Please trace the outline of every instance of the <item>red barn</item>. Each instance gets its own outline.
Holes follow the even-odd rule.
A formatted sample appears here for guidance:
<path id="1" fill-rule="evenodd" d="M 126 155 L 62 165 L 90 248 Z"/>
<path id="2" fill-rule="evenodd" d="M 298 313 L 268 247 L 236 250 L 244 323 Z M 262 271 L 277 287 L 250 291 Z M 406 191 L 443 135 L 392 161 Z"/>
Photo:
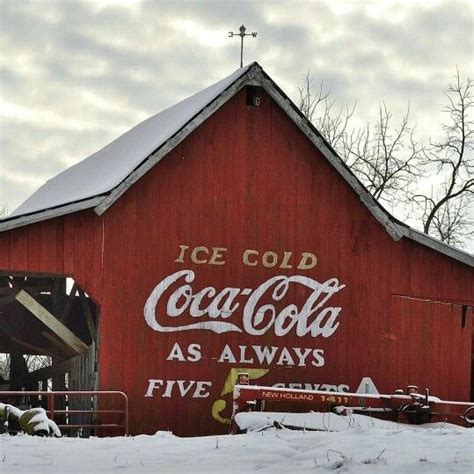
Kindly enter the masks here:
<path id="1" fill-rule="evenodd" d="M 310 123 L 257 63 L 252 63 L 210 87 L 143 122 L 101 150 L 47 182 L 0 225 L 0 352 L 12 354 L 10 379 L 4 388 L 35 388 L 41 379 L 52 378 L 54 388 L 62 388 L 66 372 L 70 389 L 124 390 L 130 399 L 131 432 L 148 434 L 163 428 L 184 436 L 227 432 L 232 388 L 238 372 L 247 371 L 254 384 L 355 392 L 362 384 L 386 393 L 410 383 L 430 388 L 432 394 L 448 399 L 469 400 L 474 385 L 471 373 L 473 348 L 474 257 L 431 238 L 398 221 L 377 203 Z M 50 355 L 54 364 L 47 370 L 28 374 L 20 357 L 24 354 Z M 66 289 L 66 277 L 74 280 L 74 290 Z"/>

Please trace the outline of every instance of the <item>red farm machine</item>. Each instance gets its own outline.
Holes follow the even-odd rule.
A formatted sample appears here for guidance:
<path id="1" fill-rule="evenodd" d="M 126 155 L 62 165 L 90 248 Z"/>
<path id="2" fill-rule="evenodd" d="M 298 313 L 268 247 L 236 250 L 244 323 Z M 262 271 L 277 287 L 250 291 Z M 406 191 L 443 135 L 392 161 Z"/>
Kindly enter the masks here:
<path id="1" fill-rule="evenodd" d="M 474 427 L 474 402 L 445 401 L 430 395 L 428 389 L 423 393 L 418 393 L 418 387 L 411 385 L 405 390 L 397 389 L 394 394 L 371 394 L 293 389 L 248 385 L 248 377 L 244 373 L 239 375 L 238 384 L 234 386 L 233 397 L 233 410 L 231 428 L 231 432 L 235 434 L 246 430 L 239 421 L 240 413 L 259 412 L 311 412 L 333 413 L 340 415 L 360 414 L 369 416 L 379 419 L 411 424 L 419 424 L 441 422 L 447 422 L 466 427 Z M 288 417 L 288 423 L 274 423 L 278 427 L 286 427 L 296 429 L 304 429 L 294 422 L 295 418 Z"/>

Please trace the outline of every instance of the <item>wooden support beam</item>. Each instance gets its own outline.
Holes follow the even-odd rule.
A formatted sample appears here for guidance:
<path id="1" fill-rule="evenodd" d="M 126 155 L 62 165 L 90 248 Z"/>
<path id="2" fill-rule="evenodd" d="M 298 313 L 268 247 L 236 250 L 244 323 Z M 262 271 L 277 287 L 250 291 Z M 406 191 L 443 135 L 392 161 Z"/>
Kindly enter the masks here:
<path id="1" fill-rule="evenodd" d="M 28 342 L 22 340 L 13 336 L 11 336 L 11 340 L 17 345 L 19 345 L 28 350 L 28 352 L 25 352 L 26 354 L 43 355 L 51 356 L 55 356 L 56 354 L 49 351 L 48 349 L 42 348 Z"/>
<path id="2" fill-rule="evenodd" d="M 16 302 L 16 296 L 20 289 L 13 288 L 7 293 L 0 290 L 0 307 L 7 306 L 12 303 Z M 43 291 L 43 288 L 33 287 L 24 287 L 23 290 L 28 292 L 29 295 L 33 297 L 42 296 L 40 291 Z M 47 295 L 44 296 L 47 297 Z"/>
<path id="3" fill-rule="evenodd" d="M 30 317 L 25 308 L 17 303 L 15 299 L 15 305 L 11 307 L 9 311 L 3 314 L 0 307 L 0 343 L 2 347 L 9 347 L 9 350 L 4 351 L 0 350 L 0 352 L 9 352 L 18 345 L 24 354 L 32 354 L 54 356 L 64 359 L 74 356 L 77 353 L 61 342 L 60 350 L 56 349 L 60 339 L 49 331 L 42 323 L 32 316 Z M 54 338 L 57 344 L 52 345 L 48 338 L 44 339 L 43 332 Z M 25 317 L 29 318 L 25 325 Z"/>
<path id="4" fill-rule="evenodd" d="M 56 349 L 60 351 L 59 353 L 61 358 L 64 359 L 76 356 L 76 352 L 71 349 L 71 348 L 55 335 L 47 331 L 41 331 L 41 333 Z"/>
<path id="5" fill-rule="evenodd" d="M 21 290 L 16 296 L 16 300 L 26 308 L 38 319 L 44 324 L 75 352 L 79 354 L 87 349 L 87 345 L 80 339 L 68 328 L 55 317 L 45 308 L 33 298 L 25 291 Z"/>

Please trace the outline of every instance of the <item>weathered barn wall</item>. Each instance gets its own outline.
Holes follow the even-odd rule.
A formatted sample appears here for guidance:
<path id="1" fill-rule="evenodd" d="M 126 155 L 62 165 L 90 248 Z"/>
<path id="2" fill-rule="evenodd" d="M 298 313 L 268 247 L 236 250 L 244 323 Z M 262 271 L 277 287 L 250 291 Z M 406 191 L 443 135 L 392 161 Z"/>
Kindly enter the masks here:
<path id="1" fill-rule="evenodd" d="M 263 91 L 260 107 L 247 107 L 242 90 L 140 180 L 100 218 L 89 210 L 0 234 L 0 269 L 68 274 L 74 277 L 101 306 L 99 349 L 100 388 L 124 390 L 130 396 L 132 431 L 149 433 L 166 428 L 183 435 L 225 432 L 228 427 L 221 422 L 230 415 L 231 399 L 230 390 L 238 369 L 249 372 L 254 384 L 309 384 L 355 391 L 365 375 L 371 378 L 380 392 L 390 392 L 409 383 L 429 386 L 432 394 L 449 399 L 468 399 L 471 381 L 472 309 L 463 310 L 463 305 L 474 305 L 474 270 L 405 238 L 395 243 L 339 175 Z M 174 291 L 186 284 L 184 275 L 166 289 L 145 322 L 144 305 L 159 283 L 184 270 L 194 271 L 194 281 L 188 281 L 194 295 L 206 287 L 220 291 L 227 287 L 241 289 L 237 298 L 228 304 L 229 313 L 213 318 L 195 313 L 206 307 L 212 302 L 206 295 L 193 309 L 196 317 L 191 317 L 184 293 L 174 306 L 186 305 L 181 315 L 169 316 L 167 305 Z M 274 304 L 277 315 L 291 303 L 302 317 L 298 326 L 279 336 L 269 310 L 259 318 L 257 309 Z M 273 297 L 276 282 L 258 298 L 254 290 L 277 275 L 300 276 Z M 304 253 L 317 255 L 317 265 L 310 269 L 296 269 Z M 305 327 L 315 327 L 318 314 L 325 335 L 300 335 Z M 167 332 L 162 329 L 207 322 L 205 328 Z M 260 259 L 267 250 L 277 253 L 279 265 L 269 268 L 273 254 L 267 254 L 267 267 Z M 275 352 L 273 364 L 257 361 L 264 351 Z M 317 282 L 328 285 L 316 299 Z M 251 266 L 242 261 L 247 249 L 260 254 L 247 253 Z M 304 312 L 303 305 L 313 296 L 315 300 Z M 205 252 L 219 247 L 213 259 Z M 180 246 L 190 247 L 180 259 Z M 190 258 L 194 247 L 203 247 Z M 217 307 L 225 309 L 225 297 Z M 256 305 L 251 311 L 249 299 Z M 284 332 L 290 318 L 279 332 Z"/>
<path id="2" fill-rule="evenodd" d="M 8 270 L 14 272 L 28 272 L 36 274 L 73 276 L 76 281 L 96 300 L 100 300 L 102 293 L 103 238 L 103 218 L 97 216 L 91 211 L 85 211 L 45 221 L 5 232 L 0 232 L 0 270 Z"/>

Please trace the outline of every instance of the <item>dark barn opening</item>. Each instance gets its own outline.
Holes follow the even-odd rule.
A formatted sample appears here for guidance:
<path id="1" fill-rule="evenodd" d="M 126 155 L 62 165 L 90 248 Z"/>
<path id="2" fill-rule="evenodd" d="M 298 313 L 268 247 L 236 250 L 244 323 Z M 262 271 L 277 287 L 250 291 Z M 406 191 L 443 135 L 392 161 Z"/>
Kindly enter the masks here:
<path id="1" fill-rule="evenodd" d="M 53 391 L 98 390 L 97 342 L 99 307 L 80 286 L 77 282 L 68 277 L 52 275 L 10 274 L 0 272 L 0 392 L 23 391 Z M 63 425 L 89 424 L 91 415 L 73 412 L 92 409 L 96 401 L 91 398 L 76 398 L 63 395 L 54 397 L 52 404 L 55 411 L 59 411 L 56 420 Z M 2 400 L 24 409 L 40 406 L 48 410 L 48 397 L 39 395 L 30 396 L 16 395 L 4 393 Z"/>

